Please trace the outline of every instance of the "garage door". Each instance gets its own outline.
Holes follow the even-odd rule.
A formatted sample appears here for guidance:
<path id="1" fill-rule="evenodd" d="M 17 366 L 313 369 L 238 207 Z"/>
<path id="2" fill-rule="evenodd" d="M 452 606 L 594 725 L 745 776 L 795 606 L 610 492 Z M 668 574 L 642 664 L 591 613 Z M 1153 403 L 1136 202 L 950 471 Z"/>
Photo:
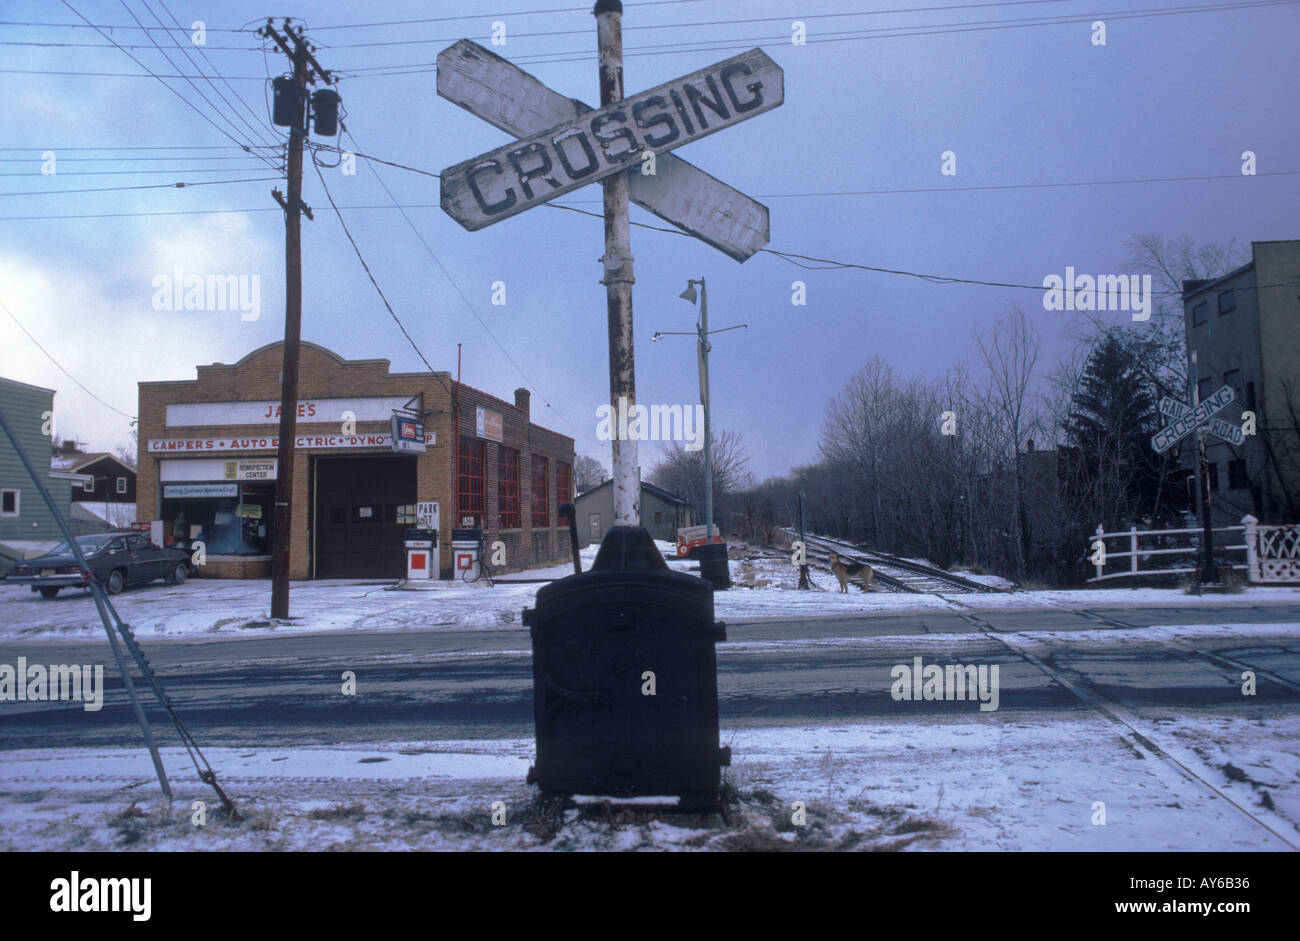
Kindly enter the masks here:
<path id="1" fill-rule="evenodd" d="M 401 578 L 405 573 L 403 534 L 407 524 L 398 524 L 399 507 L 416 503 L 416 459 L 386 456 L 369 458 L 315 458 L 316 513 L 315 518 L 316 578 Z"/>

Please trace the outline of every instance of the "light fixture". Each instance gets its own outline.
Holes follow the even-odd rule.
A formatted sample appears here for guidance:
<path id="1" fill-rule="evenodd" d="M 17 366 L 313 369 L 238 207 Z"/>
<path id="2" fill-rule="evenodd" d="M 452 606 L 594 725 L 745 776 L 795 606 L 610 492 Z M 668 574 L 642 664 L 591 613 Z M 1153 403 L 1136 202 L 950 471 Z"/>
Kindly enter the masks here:
<path id="1" fill-rule="evenodd" d="M 693 281 L 689 281 L 687 288 L 678 296 L 681 298 L 693 304 L 697 303 L 697 294 Z"/>

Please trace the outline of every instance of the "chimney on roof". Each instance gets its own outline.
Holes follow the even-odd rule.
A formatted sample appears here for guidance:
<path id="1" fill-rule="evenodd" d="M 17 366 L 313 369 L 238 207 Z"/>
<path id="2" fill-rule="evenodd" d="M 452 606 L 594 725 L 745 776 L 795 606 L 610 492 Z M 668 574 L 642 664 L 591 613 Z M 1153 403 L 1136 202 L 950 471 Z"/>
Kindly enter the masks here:
<path id="1" fill-rule="evenodd" d="M 514 393 L 515 399 L 515 405 L 527 415 L 530 415 L 530 399 L 531 395 L 528 389 L 520 387 L 516 389 Z"/>
<path id="2" fill-rule="evenodd" d="M 64 440 L 62 443 L 62 454 L 73 454 L 78 453 L 77 442 L 74 440 Z"/>

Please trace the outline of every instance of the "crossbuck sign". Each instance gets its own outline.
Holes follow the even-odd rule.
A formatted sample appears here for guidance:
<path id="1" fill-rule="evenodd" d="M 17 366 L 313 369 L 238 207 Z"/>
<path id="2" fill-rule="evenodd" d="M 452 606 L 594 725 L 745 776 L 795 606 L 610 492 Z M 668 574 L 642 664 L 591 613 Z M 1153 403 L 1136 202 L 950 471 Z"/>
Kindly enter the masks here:
<path id="1" fill-rule="evenodd" d="M 593 111 L 585 104 L 555 92 L 527 73 L 476 43 L 464 39 L 438 54 L 437 93 L 520 139 L 441 171 L 441 207 L 465 228 L 475 231 L 618 172 L 628 172 L 631 200 L 742 262 L 768 242 L 768 209 L 668 152 L 779 106 L 784 102 L 783 71 L 759 48 Z M 654 155 L 653 174 L 641 171 L 647 154 Z"/>
<path id="2" fill-rule="evenodd" d="M 1231 405 L 1235 400 L 1235 392 L 1231 386 L 1226 385 L 1194 407 L 1169 397 L 1162 397 L 1159 407 L 1161 414 L 1173 420 L 1152 437 L 1151 443 L 1156 452 L 1162 452 L 1171 447 L 1181 439 L 1204 425 L 1212 433 L 1238 446 L 1244 442 L 1244 434 L 1239 426 L 1212 416 Z"/>

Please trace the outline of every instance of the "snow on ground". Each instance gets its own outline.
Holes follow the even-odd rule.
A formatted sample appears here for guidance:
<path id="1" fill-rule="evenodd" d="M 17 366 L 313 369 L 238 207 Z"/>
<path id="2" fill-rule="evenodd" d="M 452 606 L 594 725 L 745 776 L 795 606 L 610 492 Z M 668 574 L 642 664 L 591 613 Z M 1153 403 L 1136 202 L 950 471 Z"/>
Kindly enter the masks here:
<path id="1" fill-rule="evenodd" d="M 534 750 L 531 739 L 206 750 L 219 778 L 245 819 L 232 825 L 178 748 L 163 751 L 175 796 L 170 808 L 161 797 L 143 749 L 32 750 L 7 753 L 0 769 L 0 850 L 408 850 L 642 850 L 847 849 L 1216 851 L 1287 849 L 1285 843 L 1205 787 L 1180 776 L 1169 764 L 1143 756 L 1109 721 L 1090 713 L 1066 718 L 1036 714 L 975 713 L 927 723 L 924 738 L 906 717 L 879 719 L 870 725 L 796 725 L 722 732 L 734 755 L 726 775 L 731 818 L 593 804 L 566 810 L 543 804 L 523 778 Z M 1175 712 L 1157 719 L 1161 731 L 1194 747 L 1216 788 L 1293 842 L 1300 842 L 1300 745 L 1294 730 L 1244 708 L 1232 715 L 1190 716 Z M 206 820 L 197 826 L 194 801 L 205 802 Z M 1105 804 L 1105 824 L 1097 823 L 1098 801 Z M 800 801 L 807 819 L 796 823 Z"/>
<path id="2" fill-rule="evenodd" d="M 291 620 L 280 622 L 269 618 L 270 585 L 267 580 L 193 579 L 178 587 L 158 582 L 114 596 L 114 607 L 140 638 L 224 638 L 341 631 L 464 630 L 519 628 L 522 608 L 534 605 L 539 583 L 508 583 L 516 579 L 560 578 L 572 573 L 572 566 L 561 565 L 506 575 L 495 585 L 438 580 L 400 585 L 383 581 L 327 580 L 293 582 L 291 590 Z M 835 578 L 827 569 L 810 568 L 811 591 L 796 590 L 798 571 L 787 559 L 731 559 L 733 589 L 715 594 L 715 616 L 724 621 L 857 615 L 922 610 L 1081 608 L 1150 605 L 1252 604 L 1271 602 L 1300 602 L 1300 588 L 1250 588 L 1236 595 L 1189 595 L 1178 589 L 1122 588 L 994 593 L 910 594 L 880 590 L 865 592 L 855 585 L 841 595 Z M 0 640 L 85 640 L 103 631 L 87 591 L 66 591 L 49 601 L 21 586 L 0 583 Z M 671 569 L 697 572 L 699 563 L 675 558 L 673 544 L 659 542 Z M 580 551 L 584 572 L 589 568 L 598 548 L 593 545 Z"/>

